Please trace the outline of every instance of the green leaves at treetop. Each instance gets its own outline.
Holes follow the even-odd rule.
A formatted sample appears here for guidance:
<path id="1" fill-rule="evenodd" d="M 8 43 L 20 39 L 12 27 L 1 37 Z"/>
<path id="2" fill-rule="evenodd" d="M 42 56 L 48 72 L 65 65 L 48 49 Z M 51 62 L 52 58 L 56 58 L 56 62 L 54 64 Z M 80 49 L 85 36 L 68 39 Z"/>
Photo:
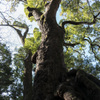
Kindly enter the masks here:
<path id="1" fill-rule="evenodd" d="M 50 0 L 27 0 L 27 6 L 35 8 L 39 8 L 40 10 L 44 9 L 45 4 L 49 1 L 52 1 Z"/>
<path id="2" fill-rule="evenodd" d="M 45 2 L 44 4 L 43 0 L 27 0 L 28 6 L 30 7 L 37 8 L 41 8 L 39 7 L 44 6 Z"/>
<path id="3" fill-rule="evenodd" d="M 25 46 L 24 46 L 26 50 L 31 50 L 33 54 L 35 53 L 40 44 L 41 38 L 41 31 L 40 33 L 38 28 L 34 28 L 33 33 L 34 37 L 26 38 L 25 41 Z"/>
<path id="4" fill-rule="evenodd" d="M 34 17 L 33 16 L 29 18 L 28 15 L 29 13 L 27 9 L 28 6 L 32 8 L 36 8 L 40 10 L 40 11 L 44 13 L 45 9 L 46 8 L 44 8 L 46 3 L 51 0 L 27 0 L 27 4 L 24 5 L 25 9 L 24 7 L 24 11 L 29 20 L 32 21 L 34 20 Z"/>
<path id="5" fill-rule="evenodd" d="M 29 18 L 28 16 L 29 12 L 28 13 L 27 7 L 36 8 L 42 11 L 43 11 L 45 3 L 45 2 L 42 1 L 44 0 L 27 0 L 27 4 L 23 6 L 25 7 L 24 10 L 25 13 L 29 20 L 32 21 L 34 20 L 34 17 L 33 16 Z"/>
<path id="6" fill-rule="evenodd" d="M 61 4 L 63 12 L 64 10 L 65 12 L 67 8 L 68 9 L 73 8 L 73 11 L 77 11 L 79 4 L 81 0 L 62 0 Z"/>
<path id="7" fill-rule="evenodd" d="M 78 3 L 76 2 L 77 3 L 73 3 L 75 0 L 69 2 L 73 2 L 69 4 L 71 5 L 69 5 L 66 1 L 68 0 L 64 0 L 61 2 L 61 6 L 62 12 L 61 10 L 61 15 L 65 16 L 65 19 L 69 20 L 80 21 L 89 21 L 93 20 L 93 15 L 92 14 L 93 10 L 92 7 L 90 12 L 90 8 L 87 3 L 87 2 L 84 1 L 83 3 L 82 1 Z"/>
<path id="8" fill-rule="evenodd" d="M 88 0 L 62 0 L 61 5 L 61 10 L 62 8 L 61 15 L 62 17 L 63 15 L 63 19 L 60 22 L 60 24 L 65 21 L 69 21 L 82 22 L 93 22 L 94 18 L 94 16 L 98 14 L 99 13 L 98 9 L 100 6 L 97 6 L 100 5 L 100 4 L 99 0 L 97 5 L 97 2 L 98 1 L 90 0 L 86 1 Z M 99 37 L 100 34 L 99 29 L 100 31 L 99 25 L 100 27 L 99 23 L 100 23 L 99 19 L 98 19 L 96 24 L 92 25 L 85 25 L 87 24 L 80 25 L 66 24 L 65 27 L 65 43 L 80 43 L 80 45 L 78 45 L 73 48 L 73 47 L 71 48 L 67 46 L 67 50 L 71 49 L 70 50 L 70 52 L 73 52 L 73 50 L 77 50 L 81 52 L 83 50 L 85 50 L 86 46 L 86 44 L 90 45 L 89 47 L 91 52 L 91 42 L 93 45 L 95 38 Z M 97 49 L 97 47 L 92 48 L 92 51 L 94 51 L 95 55 L 99 55 L 98 54 L 95 49 L 99 50 L 100 45 Z M 92 40 L 94 41 L 90 42 L 89 37 Z M 87 41 L 84 40 L 87 39 Z M 98 18 L 100 17 L 99 15 Z"/>

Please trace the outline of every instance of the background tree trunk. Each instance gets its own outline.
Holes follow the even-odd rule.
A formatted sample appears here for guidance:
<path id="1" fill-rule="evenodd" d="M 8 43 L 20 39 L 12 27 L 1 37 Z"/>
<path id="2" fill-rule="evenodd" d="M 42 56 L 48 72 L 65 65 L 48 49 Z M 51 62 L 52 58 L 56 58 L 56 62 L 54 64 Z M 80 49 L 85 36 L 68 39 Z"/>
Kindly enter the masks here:
<path id="1" fill-rule="evenodd" d="M 23 95 L 24 93 L 23 100 L 32 100 L 32 65 L 31 58 L 32 54 L 33 53 L 29 52 L 28 56 L 24 61 L 25 68 L 24 73 L 24 78 L 23 85 L 24 83 L 24 88 Z"/>

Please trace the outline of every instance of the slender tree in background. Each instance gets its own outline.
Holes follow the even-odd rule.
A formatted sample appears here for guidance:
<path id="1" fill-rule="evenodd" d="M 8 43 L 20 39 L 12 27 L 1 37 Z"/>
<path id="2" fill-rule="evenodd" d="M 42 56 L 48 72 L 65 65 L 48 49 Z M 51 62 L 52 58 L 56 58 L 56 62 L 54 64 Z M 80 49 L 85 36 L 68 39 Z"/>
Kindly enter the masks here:
<path id="1" fill-rule="evenodd" d="M 30 50 L 28 48 L 27 52 L 27 56 L 25 51 L 24 53 L 23 51 L 24 55 L 25 56 L 21 55 L 19 55 L 23 57 L 21 59 L 24 61 L 20 62 L 24 64 L 24 74 L 23 77 L 24 75 L 23 79 L 24 89 L 23 94 L 26 94 L 27 93 L 29 97 L 27 98 L 31 98 L 29 99 L 31 100 L 32 94 L 32 65 L 31 58 L 32 54 Z M 2 13 L 3 12 L 0 12 L 2 16 L 5 23 L 6 24 L 1 24 L 0 26 L 6 26 L 10 27 L 15 30 L 15 31 L 19 37 L 23 46 L 24 46 L 25 42 L 25 39 L 27 35 L 29 30 L 28 26 L 24 23 L 22 23 L 18 21 L 15 20 L 12 25 L 11 23 L 10 25 L 10 21 L 8 21 Z M 25 31 L 23 35 L 21 30 L 20 29 L 20 28 L 23 29 L 25 29 Z M 15 92 L 16 97 L 15 95 L 14 99 L 17 99 L 16 96 L 18 97 L 18 96 Z M 12 93 L 14 94 L 13 88 L 12 90 L 13 92 Z M 24 95 L 24 98 L 26 96 L 27 97 L 27 95 Z M 19 67 L 22 68 L 22 67 L 23 66 Z M 16 63 L 15 64 L 16 66 Z M 26 81 L 28 82 L 25 82 Z M 31 92 L 28 92 L 29 91 Z"/>

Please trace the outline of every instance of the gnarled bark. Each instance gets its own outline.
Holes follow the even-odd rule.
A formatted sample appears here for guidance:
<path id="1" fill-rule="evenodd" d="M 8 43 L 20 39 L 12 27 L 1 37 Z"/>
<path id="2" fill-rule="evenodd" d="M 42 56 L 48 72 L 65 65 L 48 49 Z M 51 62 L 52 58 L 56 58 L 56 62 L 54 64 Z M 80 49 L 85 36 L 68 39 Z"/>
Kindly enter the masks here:
<path id="1" fill-rule="evenodd" d="M 42 18 L 40 19 L 41 16 L 38 17 L 39 19 L 37 20 L 39 25 L 39 27 L 42 33 L 42 37 L 41 44 L 39 47 L 39 48 L 35 54 L 32 58 L 33 58 L 32 61 L 37 64 L 36 65 L 35 75 L 33 87 L 33 93 L 32 100 L 95 100 L 100 99 L 100 91 L 99 80 L 96 79 L 82 71 L 74 70 L 67 72 L 64 62 L 63 49 L 64 33 L 65 33 L 64 29 L 57 24 L 56 19 L 56 12 L 58 8 L 61 1 L 62 0 L 51 0 L 51 1 L 45 13 L 43 15 L 42 13 Z M 36 12 L 34 15 L 35 10 L 33 7 L 33 13 L 34 18 L 37 18 L 36 16 L 40 14 L 40 12 Z M 89 96 L 93 95 L 93 97 L 92 98 Z"/>
<path id="2" fill-rule="evenodd" d="M 73 72 L 73 69 L 70 73 L 69 71 L 67 75 L 68 75 L 67 80 L 63 83 L 61 83 L 58 87 L 57 91 L 57 95 L 65 100 L 99 100 L 100 98 L 100 80 L 99 80 L 93 76 L 84 72 L 85 71 L 79 70 L 74 70 Z"/>

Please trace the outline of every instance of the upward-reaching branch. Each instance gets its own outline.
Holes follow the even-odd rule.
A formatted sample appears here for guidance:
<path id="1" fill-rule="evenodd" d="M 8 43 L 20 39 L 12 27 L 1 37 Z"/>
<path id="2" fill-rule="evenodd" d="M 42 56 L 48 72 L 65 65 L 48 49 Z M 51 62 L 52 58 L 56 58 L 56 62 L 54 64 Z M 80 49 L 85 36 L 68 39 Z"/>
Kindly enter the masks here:
<path id="1" fill-rule="evenodd" d="M 78 25 L 83 24 L 92 25 L 96 23 L 97 19 L 97 18 L 100 14 L 100 13 L 99 11 L 97 15 L 93 15 L 93 19 L 94 18 L 92 22 L 84 21 L 86 22 L 81 22 L 69 21 L 64 21 L 62 24 L 62 28 L 64 28 L 64 25 L 69 24 Z"/>
<path id="2" fill-rule="evenodd" d="M 93 46 L 96 46 L 100 48 L 100 45 L 92 42 L 92 41 L 88 36 L 88 39 L 84 39 L 84 41 L 86 41 L 90 44 L 92 52 L 93 52 L 95 57 L 99 62 L 100 60 L 100 59 L 97 55 L 93 48 L 95 47 Z"/>
<path id="3" fill-rule="evenodd" d="M 63 43 L 63 46 L 72 46 L 73 47 L 80 44 L 79 42 L 75 43 Z"/>
<path id="4" fill-rule="evenodd" d="M 20 30 L 16 28 L 12 25 L 7 25 L 13 28 L 17 33 L 20 38 L 23 45 L 24 45 L 23 37 Z"/>
<path id="5" fill-rule="evenodd" d="M 0 10 L 1 17 L 4 21 L 5 23 L 9 24 L 8 21 L 2 12 Z"/>
<path id="6" fill-rule="evenodd" d="M 56 13 L 59 7 L 59 5 L 61 1 L 62 0 L 51 0 L 51 1 L 47 7 L 46 10 L 47 8 L 46 15 L 49 17 L 55 17 L 56 15 Z"/>
<path id="7" fill-rule="evenodd" d="M 87 2 L 91 13 L 94 17 L 93 10 L 92 12 L 89 0 L 87 0 Z"/>
<path id="8" fill-rule="evenodd" d="M 30 28 L 26 27 L 26 31 L 25 31 L 23 36 L 21 33 L 21 31 L 13 26 L 10 26 L 15 29 L 21 40 L 23 45 L 24 45 L 26 36 L 27 36 L 29 29 Z M 19 27 L 21 26 L 16 26 Z M 22 28 L 24 28 L 23 26 Z"/>
<path id="9" fill-rule="evenodd" d="M 63 29 L 64 27 L 65 24 L 70 24 L 77 25 L 84 24 L 91 25 L 96 23 L 96 20 L 93 20 L 93 22 L 81 22 L 69 21 L 64 21 L 62 24 Z"/>
<path id="10" fill-rule="evenodd" d="M 29 30 L 29 28 L 27 26 L 25 33 L 24 31 L 23 39 L 25 39 Z"/>
<path id="11" fill-rule="evenodd" d="M 14 27 L 24 28 L 25 28 L 25 27 L 20 26 L 16 25 L 2 24 L 0 26 L 8 26 L 14 29 L 17 33 L 20 38 L 23 45 L 24 45 L 25 41 L 25 39 L 29 30 L 28 26 L 27 28 L 26 26 L 26 32 L 25 30 L 24 35 L 22 35 L 20 30 Z"/>

